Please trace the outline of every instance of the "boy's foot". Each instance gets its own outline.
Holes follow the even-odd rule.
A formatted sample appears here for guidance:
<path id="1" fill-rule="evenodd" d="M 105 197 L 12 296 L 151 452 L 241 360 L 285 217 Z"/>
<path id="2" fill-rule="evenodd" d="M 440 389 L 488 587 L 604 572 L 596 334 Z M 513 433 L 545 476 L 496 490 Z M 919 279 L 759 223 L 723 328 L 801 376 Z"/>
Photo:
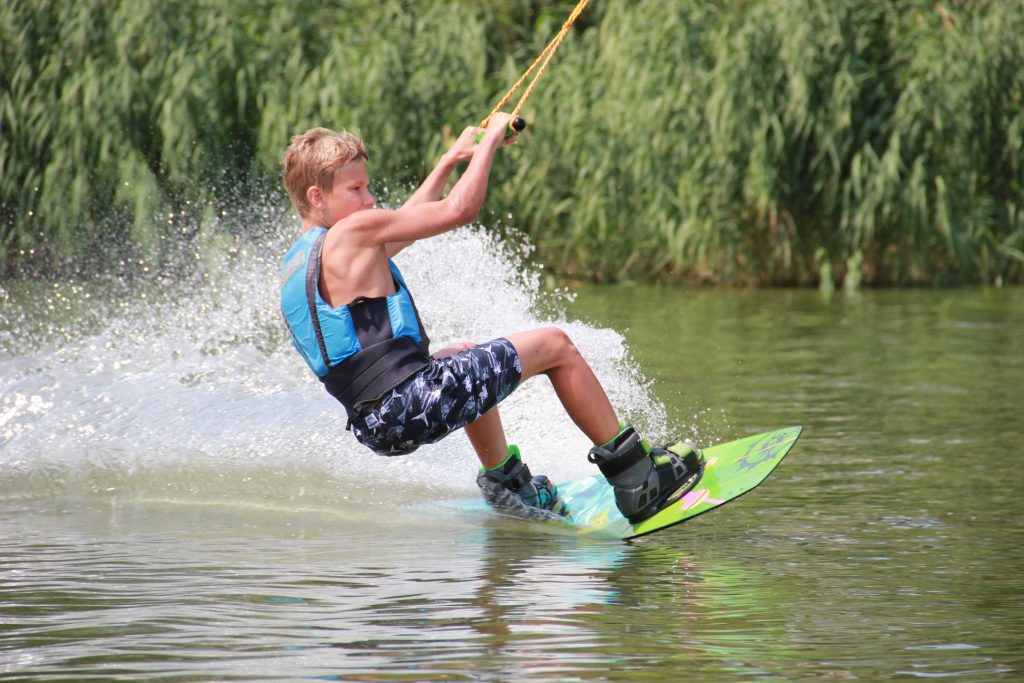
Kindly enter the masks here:
<path id="1" fill-rule="evenodd" d="M 496 509 L 508 511 L 530 517 L 538 511 L 544 511 L 561 516 L 566 516 L 568 512 L 554 484 L 544 475 L 532 476 L 527 466 L 522 461 L 518 447 L 510 444 L 508 457 L 496 468 L 481 470 L 478 476 L 477 484 L 485 501 Z"/>
<path id="2" fill-rule="evenodd" d="M 699 480 L 703 464 L 703 455 L 694 445 L 685 453 L 678 453 L 659 448 L 653 448 L 635 432 L 632 426 L 624 424 L 619 434 L 608 443 L 592 448 L 588 457 L 591 462 L 595 463 L 614 488 L 617 507 L 632 525 L 653 515 L 690 490 Z"/>

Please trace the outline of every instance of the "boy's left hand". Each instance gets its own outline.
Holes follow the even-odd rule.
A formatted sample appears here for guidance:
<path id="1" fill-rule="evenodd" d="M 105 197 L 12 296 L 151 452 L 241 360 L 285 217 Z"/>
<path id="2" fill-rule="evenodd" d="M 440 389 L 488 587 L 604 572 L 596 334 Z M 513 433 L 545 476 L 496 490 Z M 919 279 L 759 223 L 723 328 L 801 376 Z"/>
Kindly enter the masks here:
<path id="1" fill-rule="evenodd" d="M 449 150 L 449 154 L 455 162 L 468 160 L 472 158 L 478 146 L 478 141 L 486 129 L 474 126 L 468 126 L 463 131 L 459 137 Z M 517 135 L 511 135 L 504 138 L 498 146 L 505 146 L 514 143 L 516 139 Z M 506 116 L 498 113 L 497 117 Z"/>
<path id="2" fill-rule="evenodd" d="M 470 126 L 465 128 L 451 148 L 449 153 L 455 161 L 463 161 L 471 159 L 477 147 L 476 138 L 484 129 L 474 126 Z"/>

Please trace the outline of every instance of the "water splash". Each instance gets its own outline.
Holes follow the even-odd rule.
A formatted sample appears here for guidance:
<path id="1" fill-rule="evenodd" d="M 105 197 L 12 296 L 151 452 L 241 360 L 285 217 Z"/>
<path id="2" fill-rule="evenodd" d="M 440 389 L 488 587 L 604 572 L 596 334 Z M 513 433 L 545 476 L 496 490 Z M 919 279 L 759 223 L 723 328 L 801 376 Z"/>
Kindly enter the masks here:
<path id="1" fill-rule="evenodd" d="M 203 267 L 185 273 L 172 267 L 145 279 L 9 283 L 0 297 L 0 499 L 45 497 L 70 493 L 109 496 L 264 501 L 274 504 L 328 505 L 341 500 L 372 503 L 474 493 L 475 456 L 461 432 L 405 458 L 381 458 L 362 447 L 344 430 L 344 411 L 318 384 L 292 349 L 278 312 L 277 262 L 296 234 L 295 224 L 280 213 L 262 211 L 254 220 L 275 221 L 280 227 L 252 243 L 230 240 L 202 255 Z M 547 323 L 564 327 L 593 366 L 619 411 L 658 437 L 664 434 L 664 410 L 650 398 L 646 379 L 631 365 L 621 334 L 567 319 L 558 297 L 543 293 L 538 273 L 525 265 L 526 243 L 510 246 L 479 225 L 418 243 L 398 257 L 436 348 L 457 341 L 480 341 Z M 501 406 L 510 439 L 521 445 L 532 469 L 562 481 L 594 472 L 583 456 L 590 444 L 565 415 L 548 381 L 540 377 L 526 383 Z"/>

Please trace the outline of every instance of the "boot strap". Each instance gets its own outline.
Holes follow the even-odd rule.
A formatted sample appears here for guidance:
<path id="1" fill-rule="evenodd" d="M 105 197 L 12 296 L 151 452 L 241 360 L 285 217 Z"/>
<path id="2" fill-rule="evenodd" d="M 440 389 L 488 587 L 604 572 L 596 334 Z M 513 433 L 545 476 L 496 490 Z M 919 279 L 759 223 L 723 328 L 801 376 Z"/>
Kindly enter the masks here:
<path id="1" fill-rule="evenodd" d="M 516 458 L 515 463 L 506 471 L 497 471 L 485 470 L 482 475 L 500 484 L 502 488 L 515 492 L 532 481 L 532 475 L 526 464 L 521 459 Z"/>
<path id="2" fill-rule="evenodd" d="M 532 475 L 526 464 L 520 461 L 521 467 L 517 469 L 515 475 L 511 477 L 502 483 L 503 487 L 511 491 L 517 491 L 524 486 L 532 481 Z"/>
<path id="3" fill-rule="evenodd" d="M 701 460 L 697 453 L 692 450 L 680 457 L 688 473 L 691 474 L 698 472 L 700 470 Z"/>
<path id="4" fill-rule="evenodd" d="M 600 446 L 593 446 L 588 455 L 588 460 L 597 465 L 602 474 L 610 479 L 649 457 L 642 447 L 639 435 L 633 432 L 627 440 L 616 448 L 614 452 Z M 596 453 L 602 457 L 596 457 Z"/>

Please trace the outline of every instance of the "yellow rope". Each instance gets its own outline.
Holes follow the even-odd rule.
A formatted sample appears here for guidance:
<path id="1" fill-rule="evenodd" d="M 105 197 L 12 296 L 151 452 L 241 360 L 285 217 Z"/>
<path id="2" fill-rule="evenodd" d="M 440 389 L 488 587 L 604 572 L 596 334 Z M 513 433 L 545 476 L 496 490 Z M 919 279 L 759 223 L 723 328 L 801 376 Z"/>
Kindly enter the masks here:
<path id="1" fill-rule="evenodd" d="M 529 97 L 552 57 L 564 38 L 586 6 L 590 0 L 580 0 L 560 30 L 546 47 L 542 51 L 527 70 L 520 77 L 501 100 L 481 123 L 480 128 L 486 127 L 491 117 L 502 109 L 527 78 L 539 65 L 539 69 L 511 113 L 513 120 L 517 117 L 524 104 Z"/>

